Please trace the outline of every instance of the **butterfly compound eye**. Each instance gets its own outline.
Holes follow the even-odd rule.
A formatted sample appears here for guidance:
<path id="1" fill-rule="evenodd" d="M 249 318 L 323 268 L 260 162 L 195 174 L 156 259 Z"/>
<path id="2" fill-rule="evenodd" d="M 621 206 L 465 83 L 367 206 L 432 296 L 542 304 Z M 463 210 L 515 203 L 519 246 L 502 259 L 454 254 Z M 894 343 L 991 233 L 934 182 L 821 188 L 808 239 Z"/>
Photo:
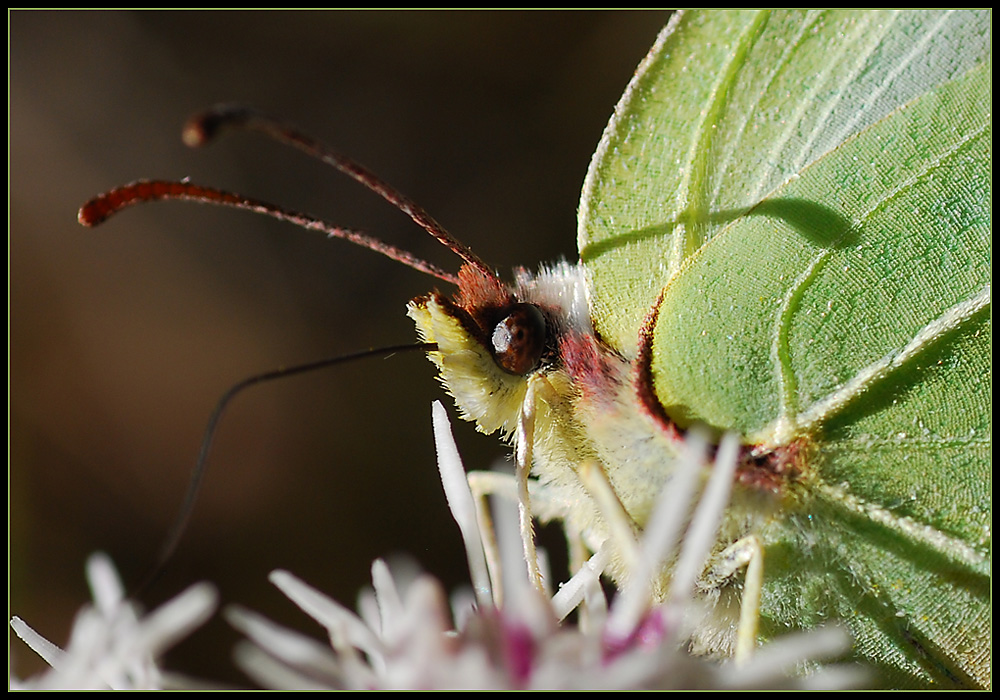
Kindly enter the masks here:
<path id="1" fill-rule="evenodd" d="M 496 325 L 492 334 L 493 353 L 499 365 L 505 370 L 512 373 L 522 375 L 529 373 L 538 366 L 545 346 L 546 326 L 545 319 L 537 307 L 531 304 L 522 303 L 513 306 L 508 316 Z"/>

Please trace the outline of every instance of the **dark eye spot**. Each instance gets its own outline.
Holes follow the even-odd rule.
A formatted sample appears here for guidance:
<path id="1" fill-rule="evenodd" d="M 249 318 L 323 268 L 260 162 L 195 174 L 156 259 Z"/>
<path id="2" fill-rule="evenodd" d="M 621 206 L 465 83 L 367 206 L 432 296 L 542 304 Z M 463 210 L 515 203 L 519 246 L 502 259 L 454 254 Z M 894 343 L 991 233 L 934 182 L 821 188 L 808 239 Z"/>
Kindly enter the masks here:
<path id="1" fill-rule="evenodd" d="M 544 317 L 535 305 L 523 303 L 512 306 L 509 315 L 495 326 L 492 335 L 493 352 L 498 364 L 507 371 L 515 374 L 524 375 L 538 367 L 545 346 L 546 326 Z"/>

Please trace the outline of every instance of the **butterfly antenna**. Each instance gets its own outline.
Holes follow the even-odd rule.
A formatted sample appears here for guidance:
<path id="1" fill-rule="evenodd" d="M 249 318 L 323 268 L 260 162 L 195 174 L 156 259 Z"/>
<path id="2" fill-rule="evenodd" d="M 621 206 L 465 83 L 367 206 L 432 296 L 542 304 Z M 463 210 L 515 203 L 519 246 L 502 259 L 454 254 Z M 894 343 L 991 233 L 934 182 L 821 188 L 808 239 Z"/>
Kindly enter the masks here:
<path id="1" fill-rule="evenodd" d="M 309 230 L 319 231 L 330 237 L 343 239 L 382 254 L 407 266 L 447 282 L 458 284 L 457 276 L 415 256 L 410 253 L 357 230 L 339 227 L 313 216 L 281 207 L 267 202 L 218 189 L 186 182 L 143 180 L 120 186 L 98 196 L 86 203 L 78 212 L 78 222 L 87 227 L 94 227 L 126 208 L 139 203 L 162 200 L 181 200 L 232 207 L 265 215 L 283 221 L 287 221 Z"/>
<path id="2" fill-rule="evenodd" d="M 447 248 L 489 277 L 496 278 L 496 274 L 466 246 L 456 239 L 423 208 L 361 164 L 331 148 L 301 131 L 295 126 L 272 117 L 247 106 L 231 104 L 219 104 L 192 118 L 185 126 L 182 137 L 186 144 L 193 147 L 203 145 L 214 138 L 221 129 L 228 127 L 236 127 L 260 132 L 279 142 L 290 145 L 331 166 L 380 196 L 409 217 L 418 225 Z"/>
<path id="3" fill-rule="evenodd" d="M 218 401 L 207 423 L 199 451 L 180 510 L 164 542 L 154 565 L 130 595 L 134 600 L 153 583 L 157 580 L 177 548 L 190 520 L 207 469 L 208 457 L 222 415 L 236 396 L 249 388 L 263 383 L 345 363 L 377 356 L 388 356 L 398 352 L 418 351 L 429 352 L 437 350 L 437 343 L 418 343 L 368 350 L 348 355 L 328 358 L 266 372 L 246 378 L 228 389 Z"/>
<path id="4" fill-rule="evenodd" d="M 182 136 L 186 144 L 193 147 L 207 144 L 223 127 L 237 127 L 261 132 L 278 141 L 292 146 L 344 173 L 396 207 L 447 248 L 488 278 L 499 281 L 497 275 L 473 252 L 449 233 L 421 207 L 365 167 L 300 131 L 297 127 L 280 121 L 251 108 L 237 105 L 219 105 L 193 117 L 184 127 Z M 92 228 L 125 208 L 139 203 L 161 200 L 184 200 L 248 210 L 348 241 L 377 252 L 417 270 L 453 284 L 459 284 L 459 277 L 405 251 L 359 231 L 336 226 L 317 217 L 288 209 L 268 202 L 185 181 L 137 181 L 111 190 L 94 198 L 83 206 L 78 215 L 79 223 Z"/>

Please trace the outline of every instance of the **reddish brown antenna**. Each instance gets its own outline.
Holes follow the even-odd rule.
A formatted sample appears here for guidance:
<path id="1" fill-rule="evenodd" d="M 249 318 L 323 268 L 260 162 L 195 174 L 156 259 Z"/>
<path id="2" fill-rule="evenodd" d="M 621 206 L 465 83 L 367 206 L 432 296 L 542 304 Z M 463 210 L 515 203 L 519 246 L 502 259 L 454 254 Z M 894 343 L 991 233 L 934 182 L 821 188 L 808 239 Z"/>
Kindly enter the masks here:
<path id="1" fill-rule="evenodd" d="M 412 268 L 457 285 L 458 277 L 405 251 L 359 231 L 339 227 L 310 215 L 286 209 L 277 205 L 214 188 L 186 182 L 144 180 L 117 187 L 90 200 L 79 211 L 78 220 L 83 226 L 94 227 L 120 211 L 132 205 L 159 200 L 183 200 L 231 207 L 263 214 L 279 220 L 291 222 L 309 230 L 320 231 L 330 237 L 340 238 L 377 252 Z"/>
<path id="2" fill-rule="evenodd" d="M 278 141 L 292 146 L 344 173 L 395 206 L 442 244 L 487 277 L 497 280 L 497 276 L 481 259 L 449 233 L 421 207 L 359 163 L 337 152 L 290 124 L 282 122 L 251 108 L 237 105 L 218 105 L 192 118 L 185 126 L 182 134 L 184 142 L 190 146 L 201 146 L 213 139 L 220 129 L 230 126 L 261 132 Z M 375 251 L 413 268 L 454 284 L 458 284 L 458 277 L 404 251 L 361 232 L 336 226 L 314 216 L 294 211 L 266 202 L 217 189 L 187 182 L 167 181 L 139 181 L 110 190 L 88 202 L 80 210 L 78 218 L 83 226 L 93 227 L 125 208 L 139 203 L 160 200 L 185 200 L 244 209 L 294 223 L 307 229 L 320 231 L 331 237 L 341 238 Z"/>

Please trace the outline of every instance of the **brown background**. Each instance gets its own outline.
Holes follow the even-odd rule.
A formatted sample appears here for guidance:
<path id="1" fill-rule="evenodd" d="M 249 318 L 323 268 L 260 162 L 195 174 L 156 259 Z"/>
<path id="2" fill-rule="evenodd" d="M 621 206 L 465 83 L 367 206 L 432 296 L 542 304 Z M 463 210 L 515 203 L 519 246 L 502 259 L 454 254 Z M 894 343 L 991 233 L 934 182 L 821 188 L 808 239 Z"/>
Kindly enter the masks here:
<path id="1" fill-rule="evenodd" d="M 176 203 L 146 205 L 89 232 L 74 223 L 78 206 L 95 193 L 139 177 L 190 178 L 311 212 L 365 230 L 454 269 L 455 261 L 388 205 L 332 171 L 254 135 L 232 134 L 207 150 L 191 151 L 180 144 L 179 129 L 186 116 L 217 101 L 243 101 L 284 116 L 369 166 L 416 200 L 499 271 L 575 255 L 575 209 L 589 158 L 628 78 L 667 18 L 663 13 L 190 13 L 12 12 L 10 18 L 10 609 L 56 643 L 65 644 L 73 614 L 88 598 L 82 571 L 88 552 L 108 551 L 130 584 L 148 567 L 180 502 L 209 411 L 225 388 L 250 374 L 301 361 L 414 339 L 403 305 L 434 282 L 374 254 L 244 213 Z M 429 402 L 444 397 L 425 358 L 414 356 L 360 363 L 258 388 L 238 400 L 221 424 L 199 506 L 179 552 L 145 602 L 156 605 L 198 579 L 217 583 L 224 603 L 238 602 L 318 636 L 320 631 L 266 582 L 268 571 L 283 566 L 347 604 L 367 581 L 372 558 L 405 551 L 452 587 L 467 579 L 458 533 L 446 510 L 434 464 Z M 205 677 L 242 682 L 227 659 L 236 636 L 218 619 L 172 654 L 167 665 Z M 468 466 L 483 468 L 506 450 L 462 423 L 457 436 Z M 41 665 L 16 639 L 11 644 L 12 671 L 23 678 Z"/>

